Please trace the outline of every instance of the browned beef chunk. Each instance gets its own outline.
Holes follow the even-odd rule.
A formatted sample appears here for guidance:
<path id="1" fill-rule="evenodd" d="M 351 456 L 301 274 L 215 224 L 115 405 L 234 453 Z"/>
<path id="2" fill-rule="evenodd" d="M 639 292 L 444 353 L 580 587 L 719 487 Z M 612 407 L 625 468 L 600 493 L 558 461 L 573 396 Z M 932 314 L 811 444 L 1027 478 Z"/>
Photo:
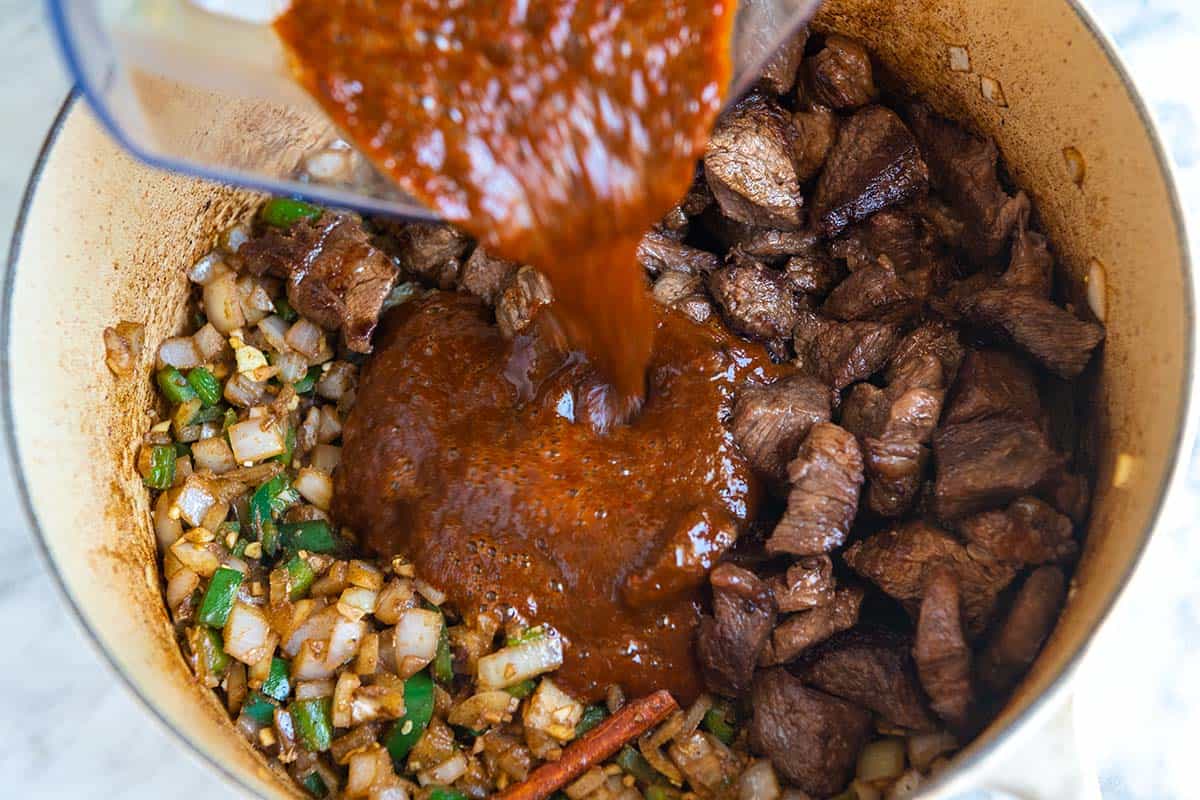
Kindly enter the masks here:
<path id="1" fill-rule="evenodd" d="M 843 124 L 817 184 L 813 200 L 814 223 L 823 234 L 833 237 L 849 226 L 887 207 L 899 204 L 924 192 L 928 184 L 928 171 L 912 134 L 895 113 L 881 106 L 872 106 L 858 112 Z"/>
<path id="2" fill-rule="evenodd" d="M 1030 420 L 985 419 L 978 421 L 947 426 L 935 432 L 933 442 L 937 472 L 934 490 L 934 508 L 939 517 L 948 520 L 1004 504 L 1018 496 L 1030 493 L 1045 482 L 1052 473 L 1064 464 L 1061 455 L 1054 451 L 1041 428 Z"/>
<path id="3" fill-rule="evenodd" d="M 1027 218 L 1023 218 L 1018 224 L 1017 233 L 1014 239 L 1008 270 L 999 278 L 999 284 L 1005 288 L 1029 292 L 1043 298 L 1049 298 L 1053 284 L 1054 261 L 1049 251 L 1048 241 L 1044 235 L 1029 228 Z"/>
<path id="4" fill-rule="evenodd" d="M 997 175 L 998 151 L 993 141 L 977 138 L 956 124 L 936 115 L 927 105 L 919 104 L 910 109 L 909 120 L 920 143 L 923 156 L 928 165 L 933 187 L 947 199 L 966 225 L 966 247 L 978 257 L 990 258 L 1000 252 L 1021 216 L 1029 213 L 1029 201 L 1023 192 L 1012 198 L 1003 190 Z"/>
<path id="5" fill-rule="evenodd" d="M 892 324 L 862 321 L 845 323 L 827 319 L 811 312 L 803 311 L 798 314 L 793 334 L 799 368 L 819 377 L 837 392 L 856 381 L 864 380 L 882 368 L 891 356 L 900 339 L 899 327 Z"/>
<path id="6" fill-rule="evenodd" d="M 768 666 L 790 662 L 809 648 L 842 631 L 848 630 L 857 623 L 865 592 L 860 585 L 836 589 L 830 602 L 791 615 L 776 627 L 759 657 L 759 665 Z"/>
<path id="7" fill-rule="evenodd" d="M 793 229 L 801 228 L 803 199 L 792 154 L 794 131 L 790 115 L 775 102 L 757 94 L 751 94 L 737 103 L 722 116 L 710 137 L 704 159 L 704 166 L 709 186 L 723 213 L 736 221 L 762 227 Z"/>
<path id="8" fill-rule="evenodd" d="M 840 406 L 840 424 L 857 437 L 861 441 L 874 435 L 882 426 L 889 410 L 890 404 L 884 391 L 870 383 L 863 382 L 853 385 Z"/>
<path id="9" fill-rule="evenodd" d="M 830 293 L 821 309 L 824 314 L 843 321 L 870 320 L 890 322 L 899 322 L 911 316 L 918 310 L 918 306 L 909 290 L 890 265 L 881 262 L 853 272 Z"/>
<path id="10" fill-rule="evenodd" d="M 697 164 L 693 180 L 684 198 L 680 201 L 679 206 L 688 217 L 695 217 L 703 213 L 715 202 L 711 190 L 708 185 L 702 164 Z"/>
<path id="11" fill-rule="evenodd" d="M 1000 692 L 1010 689 L 1029 668 L 1052 630 L 1066 597 L 1067 582 L 1062 570 L 1052 566 L 1043 566 L 1031 573 L 1017 594 L 1009 614 L 981 655 L 979 673 L 985 684 L 995 691 Z"/>
<path id="12" fill-rule="evenodd" d="M 787 481 L 788 465 L 796 455 L 801 443 L 815 424 L 831 420 L 829 387 L 809 375 L 788 376 L 767 386 L 750 386 L 740 392 L 730 420 L 729 426 L 735 440 L 755 470 L 781 485 Z"/>
<path id="13" fill-rule="evenodd" d="M 303 220 L 284 230 L 268 226 L 264 231 L 244 242 L 233 257 L 245 270 L 257 276 L 267 275 L 287 279 L 294 266 L 303 262 L 310 252 L 319 247 L 329 228 L 338 223 L 341 217 L 333 214 L 325 214 L 318 221 Z"/>
<path id="14" fill-rule="evenodd" d="M 793 154 L 799 179 L 803 182 L 807 182 L 821 172 L 828 155 L 836 140 L 839 127 L 839 117 L 826 106 L 816 105 L 806 110 L 797 111 L 792 118 L 795 135 L 793 143 Z"/>
<path id="15" fill-rule="evenodd" d="M 821 250 L 820 238 L 810 231 L 787 231 L 759 228 L 746 228 L 731 246 L 741 254 L 774 265 L 779 265 L 789 256 L 808 253 Z"/>
<path id="16" fill-rule="evenodd" d="M 653 231 L 661 236 L 676 242 L 682 242 L 688 235 L 690 228 L 690 219 L 681 206 L 676 205 L 654 225 Z"/>
<path id="17" fill-rule="evenodd" d="M 290 260 L 286 263 L 276 258 L 257 258 L 253 240 L 242 246 L 248 270 L 261 269 L 287 278 L 287 298 L 295 310 L 327 330 L 341 330 L 347 346 L 355 352 L 371 352 L 370 337 L 376 325 L 384 303 L 398 276 L 398 269 L 385 254 L 371 244 L 369 236 L 356 218 L 325 213 L 316 223 L 296 225 L 280 238 L 271 235 L 271 241 L 284 242 L 279 254 Z"/>
<path id="18" fill-rule="evenodd" d="M 389 222 L 388 227 L 396 244 L 396 255 L 405 271 L 430 281 L 442 289 L 449 289 L 454 287 L 462 263 L 472 245 L 472 239 L 454 227 L 443 223 Z"/>
<path id="19" fill-rule="evenodd" d="M 703 293 L 695 293 L 676 302 L 673 307 L 697 323 L 704 323 L 716 313 L 708 296 Z"/>
<path id="20" fill-rule="evenodd" d="M 765 89 L 778 95 L 784 95 L 791 91 L 796 82 L 797 74 L 803 59 L 805 47 L 808 40 L 808 32 L 805 28 L 782 45 L 762 69 L 759 79 L 759 85 Z"/>
<path id="21" fill-rule="evenodd" d="M 653 284 L 652 293 L 655 300 L 665 306 L 672 307 L 689 297 L 703 292 L 703 281 L 699 276 L 680 271 L 664 271 Z"/>
<path id="22" fill-rule="evenodd" d="M 849 779 L 859 752 L 870 736 L 871 714 L 851 703 L 809 688 L 782 668 L 764 671 L 755 680 L 752 697 L 753 715 L 749 728 L 750 745 L 755 751 L 769 758 L 783 779 L 804 791 L 821 797 L 830 796 L 843 788 Z"/>
<path id="23" fill-rule="evenodd" d="M 850 270 L 855 271 L 877 264 L 881 258 L 886 258 L 899 274 L 919 268 L 926 259 L 916 219 L 910 212 L 888 209 L 875 214 L 848 230 L 844 236 L 831 243 L 830 250 L 835 257 L 845 259 Z"/>
<path id="24" fill-rule="evenodd" d="M 903 634 L 877 629 L 857 628 L 837 635 L 813 650 L 810 662 L 801 675 L 804 681 L 814 687 L 873 711 L 892 726 L 917 731 L 932 731 L 937 725 L 926 709 L 911 656 L 911 641 Z"/>
<path id="25" fill-rule="evenodd" d="M 498 327 L 508 339 L 526 330 L 532 322 L 538 309 L 542 306 L 552 302 L 553 293 L 548 279 L 537 270 L 529 266 L 524 266 L 512 274 L 500 294 L 496 304 L 496 316 Z"/>
<path id="26" fill-rule="evenodd" d="M 1044 502 L 1034 497 L 1022 497 L 1013 501 L 1006 509 L 983 512 L 963 519 L 958 526 L 958 531 L 967 542 L 983 548 L 994 558 L 1023 566 L 1074 560 L 1078 553 L 1078 545 L 1072 536 L 1073 528 L 1071 520 Z"/>
<path id="27" fill-rule="evenodd" d="M 842 36 L 831 35 L 827 39 L 823 48 L 805 62 L 807 80 L 808 99 L 835 109 L 846 109 L 859 107 L 870 103 L 876 94 L 869 52 L 859 44 Z"/>
<path id="28" fill-rule="evenodd" d="M 778 576 L 769 583 L 778 608 L 781 612 L 791 612 L 802 611 L 831 603 L 834 598 L 834 584 L 832 560 L 826 555 L 803 557 L 788 567 L 785 575 Z"/>
<path id="29" fill-rule="evenodd" d="M 899 344 L 885 374 L 885 379 L 890 383 L 895 382 L 898 371 L 917 357 L 927 354 L 934 355 L 942 365 L 943 381 L 948 385 L 954 381 L 964 357 L 965 350 L 960 340 L 957 328 L 943 321 L 930 321 L 919 326 L 904 337 Z"/>
<path id="30" fill-rule="evenodd" d="M 783 270 L 789 285 L 794 291 L 817 297 L 825 296 L 844 278 L 845 272 L 841 265 L 829 256 L 822 247 L 814 247 L 810 252 L 792 256 L 786 263 Z"/>
<path id="31" fill-rule="evenodd" d="M 759 655 L 771 632 L 775 621 L 775 604 L 767 584 L 749 571 L 724 562 L 714 569 L 710 577 L 713 593 L 713 615 L 701 617 L 696 644 L 697 656 L 707 686 L 713 691 L 724 695 L 739 696 L 749 691 Z"/>
<path id="32" fill-rule="evenodd" d="M 666 271 L 684 272 L 690 274 L 707 274 L 721 267 L 721 259 L 712 253 L 683 244 L 668 237 L 657 231 L 651 231 L 644 236 L 638 246 L 637 257 L 640 264 L 653 276 Z"/>
<path id="33" fill-rule="evenodd" d="M 957 303 L 958 311 L 966 321 L 1019 348 L 1048 370 L 1065 379 L 1076 378 L 1087 365 L 1096 346 L 1103 340 L 1105 333 L 1102 325 L 1080 319 L 1046 299 L 1027 292 L 1016 292 L 1003 288 L 986 288 L 962 299 Z"/>
<path id="34" fill-rule="evenodd" d="M 965 628 L 972 637 L 981 633 L 991 617 L 999 594 L 1016 577 L 1016 566 L 988 558 L 988 554 L 969 549 L 945 532 L 924 522 L 910 522 L 898 527 L 878 533 L 853 545 L 845 551 L 844 559 L 851 568 L 880 587 L 884 592 L 898 600 L 915 616 L 927 584 L 935 569 L 941 566 L 948 567 L 957 577 L 962 597 Z"/>
<path id="35" fill-rule="evenodd" d="M 960 247 L 966 228 L 965 223 L 955 210 L 934 194 L 930 194 L 916 200 L 912 208 L 925 223 L 927 229 L 937 241 L 955 248 Z"/>
<path id="36" fill-rule="evenodd" d="M 857 512 L 859 493 L 863 480 L 863 463 L 859 446 L 854 436 L 837 425 L 823 422 L 813 425 L 788 468 L 789 491 L 786 511 L 766 543 L 767 553 L 786 553 L 803 556 L 827 553 L 844 543 Z"/>
<path id="37" fill-rule="evenodd" d="M 1084 475 L 1074 473 L 1065 468 L 1052 473 L 1039 495 L 1077 524 L 1083 523 L 1086 519 L 1090 501 L 1090 487 L 1088 478 Z"/>
<path id="38" fill-rule="evenodd" d="M 489 305 L 494 305 L 502 289 L 517 269 L 519 265 L 509 261 L 491 256 L 479 245 L 472 253 L 460 270 L 459 279 L 459 287 L 481 298 Z"/>
<path id="39" fill-rule="evenodd" d="M 747 337 L 766 342 L 778 341 L 786 338 L 795 325 L 797 310 L 794 296 L 782 273 L 752 259 L 739 258 L 709 275 L 709 290 L 732 329 Z"/>
<path id="40" fill-rule="evenodd" d="M 1042 412 L 1035 376 L 1023 359 L 1010 353 L 994 350 L 970 350 L 965 358 L 948 400 L 943 424 L 948 425 L 994 418 L 1021 420 L 1040 420 Z"/>
<path id="41" fill-rule="evenodd" d="M 961 604 L 958 580 L 953 570 L 942 568 L 933 572 L 926 586 L 918 617 L 913 652 L 920 680 L 934 712 L 957 731 L 966 728 L 974 698 L 971 676 L 971 650 L 966 641 L 961 618 Z"/>

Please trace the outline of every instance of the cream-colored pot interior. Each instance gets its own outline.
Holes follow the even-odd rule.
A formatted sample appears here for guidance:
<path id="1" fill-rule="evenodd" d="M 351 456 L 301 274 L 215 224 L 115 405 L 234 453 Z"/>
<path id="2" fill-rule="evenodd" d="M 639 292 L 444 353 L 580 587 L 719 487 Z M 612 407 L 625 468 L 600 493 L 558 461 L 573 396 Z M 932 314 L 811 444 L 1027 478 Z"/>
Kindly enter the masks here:
<path id="1" fill-rule="evenodd" d="M 932 792 L 969 786 L 998 762 L 998 744 L 1031 731 L 1032 711 L 1061 685 L 1123 585 L 1149 536 L 1179 454 L 1191 370 L 1191 290 L 1183 233 L 1166 168 L 1137 100 L 1103 42 L 1068 0 L 838 0 L 827 4 L 816 25 L 861 39 L 894 71 L 946 113 L 969 120 L 998 141 L 1016 182 L 1033 195 L 1064 269 L 1081 280 L 1093 259 L 1105 266 L 1108 334 L 1094 407 L 1102 448 L 1091 527 L 1066 611 L 1048 646 L 1008 707 Z M 271 797 L 293 793 L 235 732 L 213 694 L 197 686 L 179 653 L 163 605 L 146 493 L 134 469 L 134 454 L 150 408 L 153 347 L 146 348 L 138 375 L 117 381 L 104 366 L 101 330 L 123 319 L 144 322 L 152 344 L 181 326 L 186 267 L 212 246 L 217 233 L 250 207 L 252 197 L 136 164 L 104 133 L 81 102 L 65 111 L 33 184 L 9 279 L 7 354 L 8 426 L 35 525 L 66 590 L 85 624 L 120 673 L 155 713 L 210 762 L 249 790 Z M 1063 155 L 1072 146 L 1084 157 L 1087 175 L 1078 186 Z M 970 71 L 950 70 L 950 47 L 966 49 Z M 980 92 L 991 80 L 1002 89 L 1006 106 Z M 212 128 L 239 122 L 232 119 L 211 119 Z"/>

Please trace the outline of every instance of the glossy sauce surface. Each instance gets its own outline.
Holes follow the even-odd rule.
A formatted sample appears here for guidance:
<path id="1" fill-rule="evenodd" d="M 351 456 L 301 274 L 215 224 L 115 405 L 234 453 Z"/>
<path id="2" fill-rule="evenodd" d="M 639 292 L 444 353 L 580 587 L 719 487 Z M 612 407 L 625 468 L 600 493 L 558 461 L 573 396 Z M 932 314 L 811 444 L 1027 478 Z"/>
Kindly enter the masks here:
<path id="1" fill-rule="evenodd" d="M 691 645 L 706 572 L 755 515 L 761 488 L 725 427 L 737 387 L 749 380 L 774 381 L 782 368 L 771 365 L 763 349 L 733 336 L 717 323 L 701 326 L 674 312 L 657 313 L 643 411 L 630 423 L 600 433 L 610 389 L 578 355 L 563 355 L 535 336 L 504 340 L 482 303 L 463 295 L 437 293 L 390 311 L 376 340 L 376 352 L 364 368 L 356 404 L 345 426 L 342 462 L 336 477 L 336 515 L 382 553 L 406 553 L 426 579 L 443 590 L 460 610 L 512 607 L 532 622 L 551 623 L 566 639 L 565 664 L 556 679 L 583 696 L 598 698 L 609 683 L 618 682 L 631 697 L 666 687 L 684 701 L 701 690 Z"/>
<path id="2" fill-rule="evenodd" d="M 559 321 L 576 347 L 587 352 L 632 406 L 640 398 L 653 335 L 654 316 L 635 254 L 638 239 L 683 196 L 730 78 L 729 37 L 735 0 L 294 0 L 275 27 L 291 54 L 297 78 L 366 154 L 408 192 L 479 239 L 494 254 L 541 269 L 554 284 Z"/>

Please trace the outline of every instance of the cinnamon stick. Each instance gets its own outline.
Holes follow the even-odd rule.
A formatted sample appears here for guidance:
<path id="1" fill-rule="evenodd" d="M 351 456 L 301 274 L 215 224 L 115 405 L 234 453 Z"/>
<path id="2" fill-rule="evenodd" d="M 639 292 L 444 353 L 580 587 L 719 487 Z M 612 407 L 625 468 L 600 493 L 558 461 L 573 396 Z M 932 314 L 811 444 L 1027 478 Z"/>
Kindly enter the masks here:
<path id="1" fill-rule="evenodd" d="M 584 736 L 565 748 L 559 760 L 546 763 L 530 774 L 525 781 L 512 787 L 500 795 L 501 800 L 543 800 L 581 775 L 590 768 L 615 754 L 621 747 L 660 723 L 680 708 L 668 691 L 661 690 L 648 696 L 631 702 L 602 722 Z"/>

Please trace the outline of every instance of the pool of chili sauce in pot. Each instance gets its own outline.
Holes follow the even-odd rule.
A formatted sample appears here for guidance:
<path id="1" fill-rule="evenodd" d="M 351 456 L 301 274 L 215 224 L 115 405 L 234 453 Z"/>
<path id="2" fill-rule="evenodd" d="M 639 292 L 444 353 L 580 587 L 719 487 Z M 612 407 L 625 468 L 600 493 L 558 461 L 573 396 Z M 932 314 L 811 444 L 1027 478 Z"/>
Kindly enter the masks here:
<path id="1" fill-rule="evenodd" d="M 504 342 L 482 306 L 444 294 L 392 313 L 381 331 L 345 432 L 337 511 L 382 554 L 403 552 L 463 610 L 504 604 L 556 627 L 568 641 L 562 681 L 591 698 L 616 681 L 633 695 L 667 687 L 686 700 L 700 689 L 691 643 L 706 570 L 750 519 L 760 490 L 723 426 L 735 387 L 752 373 L 773 370 L 761 348 L 653 307 L 635 253 L 639 239 L 685 192 L 730 78 L 729 42 L 735 0 L 515 0 L 493 3 L 434 0 L 296 0 L 275 25 L 301 82 L 364 153 L 411 194 L 474 236 L 493 254 L 534 266 L 549 276 L 557 297 L 549 312 L 584 359 L 549 347 L 543 336 Z M 613 425 L 613 409 L 630 424 Z"/>

